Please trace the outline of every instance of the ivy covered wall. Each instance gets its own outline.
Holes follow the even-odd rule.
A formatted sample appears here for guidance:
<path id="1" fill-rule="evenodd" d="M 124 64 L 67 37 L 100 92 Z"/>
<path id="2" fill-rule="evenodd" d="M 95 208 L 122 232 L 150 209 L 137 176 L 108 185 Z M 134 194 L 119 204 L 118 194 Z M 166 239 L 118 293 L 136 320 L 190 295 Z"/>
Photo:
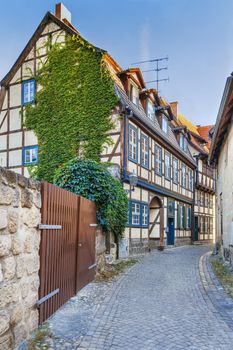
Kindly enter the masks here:
<path id="1" fill-rule="evenodd" d="M 65 43 L 57 44 L 48 49 L 48 58 L 46 62 L 38 72 L 36 79 L 37 89 L 35 106 L 27 105 L 25 112 L 25 124 L 28 129 L 32 129 L 38 138 L 39 148 L 39 162 L 36 177 L 52 182 L 55 171 L 58 167 L 77 155 L 85 159 L 99 161 L 104 144 L 111 144 L 111 138 L 106 134 L 114 127 L 111 117 L 111 112 L 118 102 L 114 89 L 114 85 L 104 62 L 104 52 L 94 47 L 82 38 L 76 36 L 67 38 Z"/>

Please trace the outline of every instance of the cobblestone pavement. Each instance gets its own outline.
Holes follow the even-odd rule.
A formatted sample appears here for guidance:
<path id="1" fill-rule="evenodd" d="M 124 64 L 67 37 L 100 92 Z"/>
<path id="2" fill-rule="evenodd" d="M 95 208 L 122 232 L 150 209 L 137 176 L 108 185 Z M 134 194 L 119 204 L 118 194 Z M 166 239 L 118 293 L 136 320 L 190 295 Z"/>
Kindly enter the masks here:
<path id="1" fill-rule="evenodd" d="M 208 249 L 207 247 L 193 246 L 166 250 L 162 252 L 155 251 L 147 255 L 137 264 L 131 268 L 113 283 L 93 283 L 86 287 L 51 318 L 49 324 L 55 337 L 55 339 L 49 348 L 67 350 L 73 349 L 106 350 L 110 349 L 115 350 L 123 349 L 130 350 L 176 350 L 180 349 L 205 350 L 233 350 L 233 329 L 229 319 L 216 307 L 218 300 L 216 299 L 216 306 L 208 295 L 208 282 L 205 278 L 204 271 L 205 267 L 204 260 L 200 260 L 202 266 L 199 274 L 199 259 Z"/>

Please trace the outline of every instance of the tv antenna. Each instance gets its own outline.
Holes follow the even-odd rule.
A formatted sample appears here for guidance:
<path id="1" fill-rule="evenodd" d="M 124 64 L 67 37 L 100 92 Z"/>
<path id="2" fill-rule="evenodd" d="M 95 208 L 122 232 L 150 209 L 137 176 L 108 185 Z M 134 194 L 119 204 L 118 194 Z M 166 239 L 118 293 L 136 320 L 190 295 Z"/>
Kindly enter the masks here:
<path id="1" fill-rule="evenodd" d="M 168 56 L 164 57 L 158 58 L 148 60 L 140 61 L 132 63 L 131 65 L 141 64 L 148 63 L 155 63 L 156 65 L 156 67 L 155 68 L 142 71 L 144 73 L 151 72 L 155 72 L 156 74 L 156 78 L 155 80 L 151 80 L 146 82 L 147 84 L 152 83 L 156 83 L 157 92 L 159 92 L 159 83 L 163 81 L 169 81 L 169 78 L 170 77 L 161 79 L 160 76 L 160 72 L 164 70 L 166 70 L 168 69 L 167 65 L 166 67 L 160 67 L 160 63 L 163 61 L 168 61 Z"/>

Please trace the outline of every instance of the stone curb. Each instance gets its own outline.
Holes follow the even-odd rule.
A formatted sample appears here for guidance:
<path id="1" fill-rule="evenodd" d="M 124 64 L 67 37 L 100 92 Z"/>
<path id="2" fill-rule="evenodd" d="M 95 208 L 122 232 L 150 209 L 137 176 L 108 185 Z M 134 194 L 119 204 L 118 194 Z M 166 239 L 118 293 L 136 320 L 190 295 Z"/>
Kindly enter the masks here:
<path id="1" fill-rule="evenodd" d="M 211 265 L 209 259 L 210 259 L 211 251 L 201 256 L 199 262 L 199 269 L 200 277 L 204 291 L 206 294 L 209 300 L 212 304 L 221 317 L 227 324 L 229 328 L 233 330 L 233 299 L 228 296 L 224 290 L 224 289 L 220 282 L 214 273 Z"/>

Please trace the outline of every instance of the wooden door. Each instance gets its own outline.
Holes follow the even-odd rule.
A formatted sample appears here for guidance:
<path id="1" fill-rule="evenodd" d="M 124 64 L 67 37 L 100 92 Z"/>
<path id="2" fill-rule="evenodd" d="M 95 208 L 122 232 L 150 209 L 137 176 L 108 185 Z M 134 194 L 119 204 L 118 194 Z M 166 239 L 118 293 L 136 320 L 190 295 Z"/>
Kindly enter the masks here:
<path id="1" fill-rule="evenodd" d="M 95 275 L 96 266 L 95 259 L 95 251 L 96 229 L 96 207 L 94 203 L 80 196 L 79 218 L 78 237 L 78 243 L 77 266 L 77 276 L 76 293 L 87 284 L 93 280 Z"/>

